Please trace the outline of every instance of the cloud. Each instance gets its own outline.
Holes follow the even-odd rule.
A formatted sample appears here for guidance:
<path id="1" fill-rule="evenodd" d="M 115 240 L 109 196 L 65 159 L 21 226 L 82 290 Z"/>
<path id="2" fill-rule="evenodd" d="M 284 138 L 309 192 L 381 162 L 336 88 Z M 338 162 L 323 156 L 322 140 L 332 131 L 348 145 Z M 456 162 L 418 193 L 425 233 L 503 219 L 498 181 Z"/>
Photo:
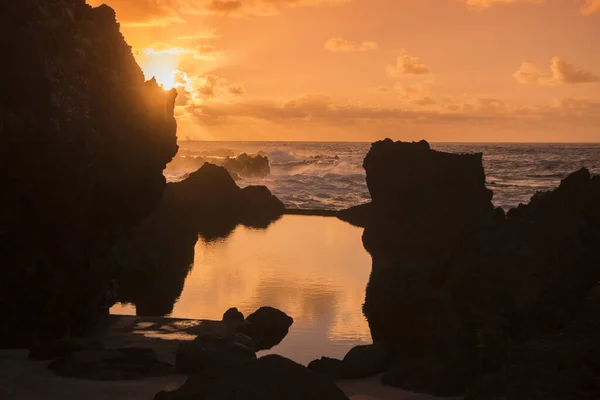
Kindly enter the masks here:
<path id="1" fill-rule="evenodd" d="M 388 66 L 387 71 L 390 76 L 399 77 L 399 76 L 422 75 L 426 75 L 430 73 L 429 67 L 418 57 L 405 54 L 397 57 L 397 64 L 394 66 Z"/>
<path id="2" fill-rule="evenodd" d="M 203 40 L 214 39 L 219 37 L 215 28 L 205 28 L 207 29 L 197 31 L 193 34 L 189 35 L 179 36 L 175 39 L 182 41 L 196 41 Z"/>
<path id="3" fill-rule="evenodd" d="M 180 3 L 180 11 L 185 14 L 216 14 L 234 16 L 268 16 L 280 14 L 282 10 L 287 7 L 313 6 L 342 4 L 353 0 L 178 0 Z"/>
<path id="4" fill-rule="evenodd" d="M 583 70 L 578 67 L 563 60 L 558 57 L 554 57 L 550 68 L 552 73 L 553 80 L 560 83 L 571 84 L 600 82 L 600 77 L 590 72 Z"/>
<path id="5" fill-rule="evenodd" d="M 520 84 L 546 85 L 569 84 L 595 83 L 600 82 L 600 76 L 584 70 L 558 57 L 554 57 L 551 61 L 550 70 L 549 74 L 541 72 L 538 67 L 533 64 L 525 62 L 520 65 L 519 69 L 512 75 Z"/>
<path id="6" fill-rule="evenodd" d="M 470 9 L 477 10 L 481 10 L 489 8 L 497 4 L 505 4 L 524 3 L 528 3 L 541 4 L 545 3 L 545 0 L 462 0 Z"/>
<path id="7" fill-rule="evenodd" d="M 584 15 L 590 15 L 597 12 L 600 12 L 600 0 L 586 0 L 584 5 L 582 5 L 581 9 L 581 13 Z"/>
<path id="8" fill-rule="evenodd" d="M 336 37 L 330 39 L 326 41 L 325 46 L 326 49 L 332 52 L 346 52 L 365 51 L 369 51 L 378 49 L 379 47 L 378 43 L 371 41 L 367 41 L 357 42 L 344 39 L 341 37 Z"/>

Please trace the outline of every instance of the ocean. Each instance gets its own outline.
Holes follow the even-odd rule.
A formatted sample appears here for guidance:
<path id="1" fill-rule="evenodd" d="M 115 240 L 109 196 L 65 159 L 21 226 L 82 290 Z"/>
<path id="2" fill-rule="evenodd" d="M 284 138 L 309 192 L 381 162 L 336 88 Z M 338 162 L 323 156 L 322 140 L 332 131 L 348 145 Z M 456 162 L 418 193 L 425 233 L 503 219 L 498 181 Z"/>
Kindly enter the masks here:
<path id="1" fill-rule="evenodd" d="M 266 185 L 288 208 L 339 210 L 370 201 L 362 162 L 370 147 L 370 143 L 294 142 L 226 142 L 182 141 L 180 145 L 180 154 L 191 156 L 201 156 L 207 160 L 221 160 L 227 156 L 235 156 L 243 153 L 268 155 L 271 167 L 271 174 L 264 178 L 245 178 L 237 182 L 242 187 L 250 185 Z M 553 189 L 570 173 L 585 166 L 594 174 L 600 174 L 600 144 L 480 143 L 431 143 L 432 148 L 442 151 L 461 153 L 470 152 L 482 152 L 488 187 L 494 191 L 494 204 L 505 209 L 514 207 L 521 203 L 527 203 L 536 192 Z M 169 181 L 178 181 L 192 169 L 176 169 L 168 167 L 164 174 Z"/>

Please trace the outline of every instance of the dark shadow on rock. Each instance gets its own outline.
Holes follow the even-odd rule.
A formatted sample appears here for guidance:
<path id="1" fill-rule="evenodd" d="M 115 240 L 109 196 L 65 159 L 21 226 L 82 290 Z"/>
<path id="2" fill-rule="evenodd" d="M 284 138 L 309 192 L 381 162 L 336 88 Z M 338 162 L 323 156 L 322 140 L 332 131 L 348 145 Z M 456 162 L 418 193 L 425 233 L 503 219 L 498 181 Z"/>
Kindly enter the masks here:
<path id="1" fill-rule="evenodd" d="M 337 217 L 342 220 L 349 223 L 354 226 L 361 228 L 365 228 L 368 224 L 372 217 L 371 206 L 372 208 L 371 202 L 352 207 L 348 209 L 341 210 L 337 213 Z"/>

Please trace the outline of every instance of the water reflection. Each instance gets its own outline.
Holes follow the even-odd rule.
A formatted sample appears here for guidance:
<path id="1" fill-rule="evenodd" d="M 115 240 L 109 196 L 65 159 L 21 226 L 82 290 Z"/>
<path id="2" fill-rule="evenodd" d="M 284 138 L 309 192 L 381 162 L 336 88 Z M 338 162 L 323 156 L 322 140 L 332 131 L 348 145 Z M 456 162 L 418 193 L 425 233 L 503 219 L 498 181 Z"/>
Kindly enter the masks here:
<path id="1" fill-rule="evenodd" d="M 371 261 L 361 242 L 362 230 L 333 218 L 297 216 L 285 216 L 264 231 L 238 226 L 229 237 L 209 242 L 200 239 L 195 247 L 194 263 L 183 290 L 170 315 L 178 318 L 220 319 L 224 310 L 236 306 L 246 315 L 264 305 L 276 307 L 292 316 L 295 322 L 287 338 L 270 352 L 282 354 L 302 363 L 306 363 L 319 356 L 341 357 L 354 345 L 370 342 L 370 332 L 362 311 L 366 285 L 369 277 Z M 135 314 L 134 307 L 125 305 L 118 305 L 112 308 L 113 313 Z"/>

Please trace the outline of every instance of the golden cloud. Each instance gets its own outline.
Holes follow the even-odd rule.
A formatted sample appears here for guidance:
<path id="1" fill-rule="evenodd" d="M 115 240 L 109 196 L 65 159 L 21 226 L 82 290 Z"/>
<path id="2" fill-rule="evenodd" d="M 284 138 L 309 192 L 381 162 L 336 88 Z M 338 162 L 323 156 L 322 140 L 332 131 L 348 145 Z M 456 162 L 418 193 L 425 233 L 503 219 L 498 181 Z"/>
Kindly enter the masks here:
<path id="1" fill-rule="evenodd" d="M 521 84 L 546 85 L 569 84 L 595 83 L 600 82 L 600 76 L 582 69 L 573 64 L 569 63 L 559 57 L 555 57 L 551 59 L 550 73 L 546 74 L 542 72 L 534 64 L 523 62 L 519 68 L 512 76 Z"/>
<path id="2" fill-rule="evenodd" d="M 584 15 L 590 15 L 597 12 L 600 12 L 600 0 L 586 0 L 585 4 L 581 6 L 581 13 Z"/>
<path id="3" fill-rule="evenodd" d="M 365 41 L 359 42 L 347 40 L 341 37 L 335 37 L 326 41 L 325 46 L 326 49 L 332 52 L 345 52 L 366 51 L 370 51 L 378 49 L 379 47 L 378 43 L 371 41 Z"/>
<path id="4" fill-rule="evenodd" d="M 413 56 L 407 54 L 403 54 L 397 58 L 397 62 L 395 66 L 388 66 L 387 69 L 388 74 L 395 77 L 411 75 L 425 75 L 430 74 L 430 69 L 419 57 Z"/>

